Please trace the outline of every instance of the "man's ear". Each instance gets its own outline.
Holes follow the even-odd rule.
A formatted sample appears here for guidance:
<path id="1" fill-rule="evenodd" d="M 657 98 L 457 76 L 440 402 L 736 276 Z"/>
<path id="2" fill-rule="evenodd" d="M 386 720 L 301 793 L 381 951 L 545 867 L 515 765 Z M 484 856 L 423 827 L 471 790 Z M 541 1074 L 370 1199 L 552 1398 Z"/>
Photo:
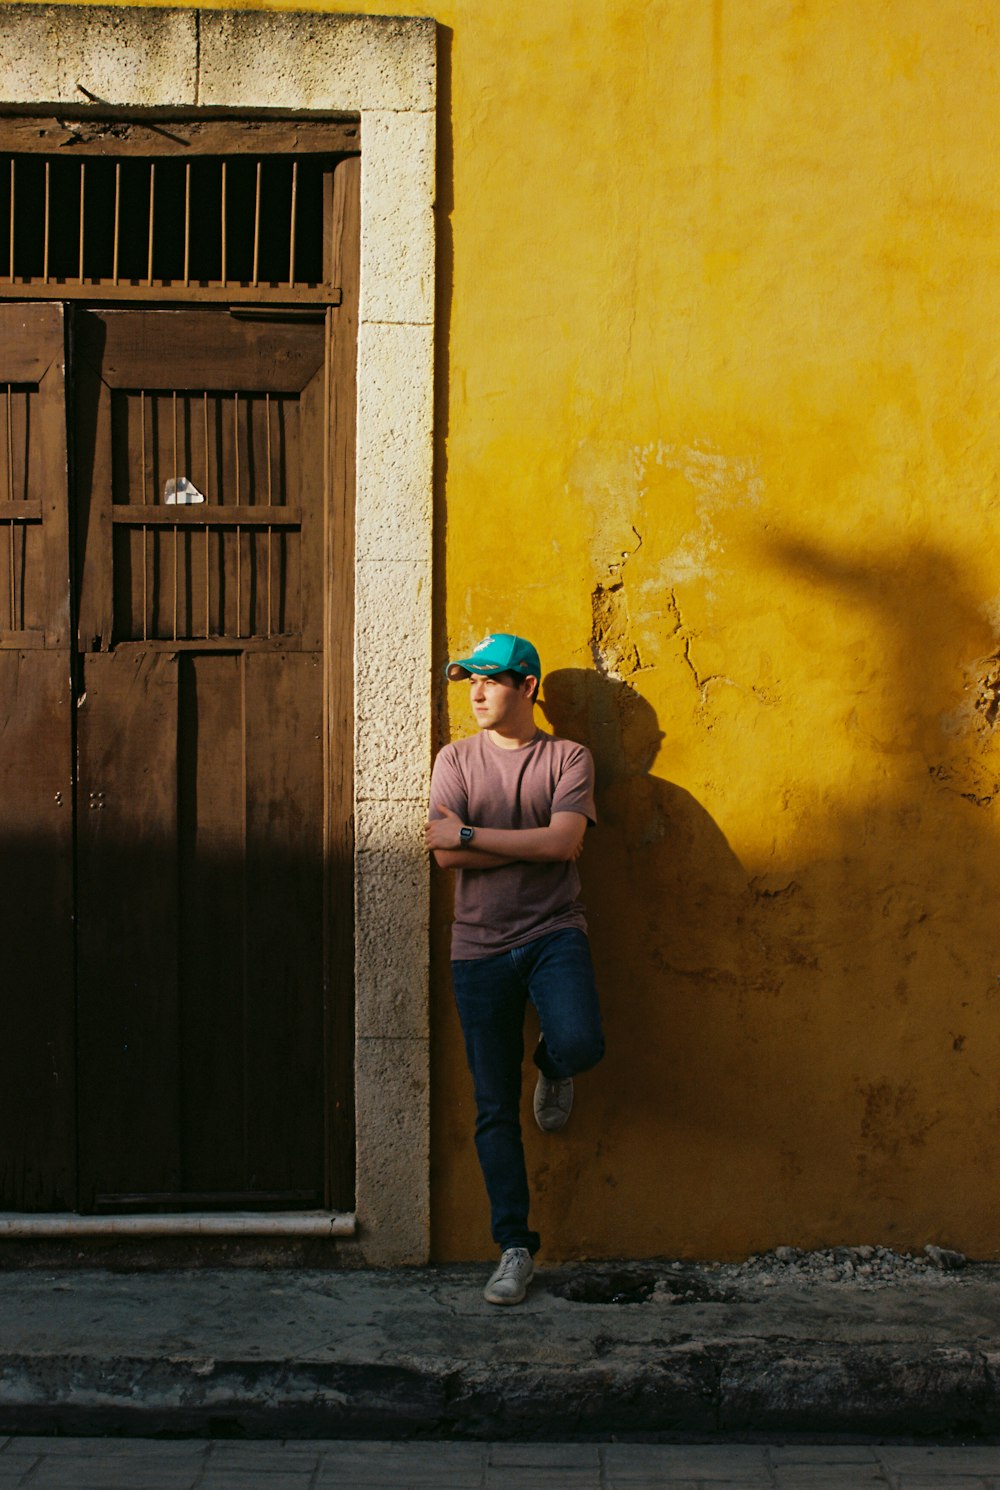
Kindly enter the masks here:
<path id="1" fill-rule="evenodd" d="M 532 702 L 536 702 L 540 684 L 540 680 L 533 675 L 525 675 L 524 680 L 524 684 L 529 685 L 535 685 L 529 690 L 528 695 Z"/>

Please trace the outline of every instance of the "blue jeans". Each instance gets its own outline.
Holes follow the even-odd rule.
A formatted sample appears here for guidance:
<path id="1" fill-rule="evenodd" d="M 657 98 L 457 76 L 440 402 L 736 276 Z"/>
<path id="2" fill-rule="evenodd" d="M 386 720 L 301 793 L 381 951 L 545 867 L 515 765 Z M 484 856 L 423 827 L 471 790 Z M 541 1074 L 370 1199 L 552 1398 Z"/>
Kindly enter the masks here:
<path id="1" fill-rule="evenodd" d="M 523 1054 L 523 1026 L 526 1001 L 530 998 L 539 1016 L 542 1034 L 534 1055 L 535 1064 L 549 1079 L 563 1079 L 595 1066 L 605 1052 L 599 1005 L 587 936 L 575 927 L 556 931 L 494 956 L 452 962 L 453 985 L 477 1102 L 476 1147 L 490 1203 L 493 1238 L 500 1248 L 525 1247 L 533 1254 L 541 1243 L 537 1232 L 528 1229 L 529 1194 L 520 1126 L 521 1073 Z"/>

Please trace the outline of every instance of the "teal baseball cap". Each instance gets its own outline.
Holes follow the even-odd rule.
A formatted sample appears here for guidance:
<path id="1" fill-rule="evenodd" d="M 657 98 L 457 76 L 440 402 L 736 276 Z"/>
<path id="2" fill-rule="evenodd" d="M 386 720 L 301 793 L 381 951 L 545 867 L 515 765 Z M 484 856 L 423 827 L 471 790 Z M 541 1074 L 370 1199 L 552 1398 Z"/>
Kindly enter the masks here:
<path id="1" fill-rule="evenodd" d="M 510 671 L 520 675 L 541 678 L 541 668 L 538 653 L 534 646 L 525 639 L 512 634 L 496 633 L 486 636 L 473 650 L 470 656 L 449 662 L 446 667 L 446 675 L 450 681 L 466 680 L 472 673 L 486 675 Z"/>

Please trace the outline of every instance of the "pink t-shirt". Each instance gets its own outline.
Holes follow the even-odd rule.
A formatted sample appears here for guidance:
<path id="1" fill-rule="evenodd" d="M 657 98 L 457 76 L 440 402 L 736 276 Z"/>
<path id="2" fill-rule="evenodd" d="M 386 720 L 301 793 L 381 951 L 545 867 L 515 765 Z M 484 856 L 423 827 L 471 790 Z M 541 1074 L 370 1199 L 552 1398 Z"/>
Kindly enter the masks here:
<path id="1" fill-rule="evenodd" d="M 443 816 L 439 809 L 446 806 L 469 825 L 505 829 L 546 827 L 555 811 L 579 812 L 595 823 L 593 759 L 586 747 L 539 731 L 530 743 L 514 750 L 495 745 L 486 730 L 476 735 L 443 747 L 435 762 L 431 787 L 431 818 Z M 520 862 L 485 870 L 463 869 L 456 871 L 455 910 L 452 932 L 452 959 L 466 960 L 493 955 L 559 929 L 574 927 L 586 931 L 586 919 L 580 899 L 580 881 L 575 862 Z"/>

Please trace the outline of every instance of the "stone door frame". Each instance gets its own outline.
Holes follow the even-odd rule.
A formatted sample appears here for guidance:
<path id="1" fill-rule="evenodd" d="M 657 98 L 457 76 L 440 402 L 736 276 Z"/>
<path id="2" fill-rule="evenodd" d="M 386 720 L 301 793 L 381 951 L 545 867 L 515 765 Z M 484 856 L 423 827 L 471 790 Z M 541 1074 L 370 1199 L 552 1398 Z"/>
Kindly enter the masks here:
<path id="1" fill-rule="evenodd" d="M 14 3 L 0 6 L 0 51 L 6 59 L 3 107 L 55 105 L 359 114 L 361 122 L 361 279 L 357 382 L 355 605 L 355 976 L 356 1226 L 340 1216 L 333 1232 L 353 1231 L 362 1261 L 382 1266 L 426 1261 L 429 1249 L 428 873 L 420 839 L 430 765 L 431 571 L 433 444 L 436 24 L 428 18 Z"/>

